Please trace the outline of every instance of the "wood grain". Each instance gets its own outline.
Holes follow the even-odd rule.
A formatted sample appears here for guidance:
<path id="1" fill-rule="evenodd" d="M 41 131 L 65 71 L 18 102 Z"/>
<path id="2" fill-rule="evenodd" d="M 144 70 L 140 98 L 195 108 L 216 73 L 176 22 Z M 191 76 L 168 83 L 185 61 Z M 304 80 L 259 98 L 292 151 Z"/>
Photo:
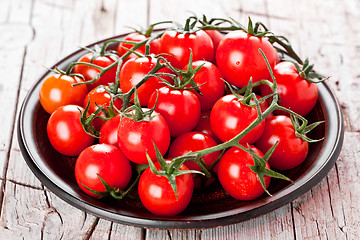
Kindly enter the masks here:
<path id="1" fill-rule="evenodd" d="M 48 0 L 0 0 L 0 100 L 2 108 L 0 119 L 0 170 L 1 189 L 0 194 L 0 239 L 182 239 L 360 239 L 360 233 L 360 166 L 358 161 L 360 157 L 360 83 L 360 50 L 360 24 L 360 3 L 355 0 L 303 1 L 269 0 L 239 1 L 203 0 L 195 1 L 135 0 L 131 1 L 119 0 L 66 0 L 62 1 Z M 32 85 L 47 68 L 78 48 L 93 42 L 129 31 L 128 26 L 146 26 L 153 22 L 171 19 L 183 24 L 190 11 L 199 16 L 204 13 L 210 17 L 233 17 L 245 25 L 249 16 L 255 21 L 262 21 L 275 33 L 287 36 L 302 57 L 309 57 L 318 72 L 331 76 L 328 82 L 340 101 L 344 115 L 346 130 L 343 150 L 333 169 L 329 173 L 317 186 L 293 202 L 260 217 L 240 223 L 217 228 L 187 231 L 142 229 L 123 225 L 93 216 L 75 208 L 61 200 L 42 185 L 28 168 L 19 151 L 16 133 L 16 118 L 22 102 Z"/>

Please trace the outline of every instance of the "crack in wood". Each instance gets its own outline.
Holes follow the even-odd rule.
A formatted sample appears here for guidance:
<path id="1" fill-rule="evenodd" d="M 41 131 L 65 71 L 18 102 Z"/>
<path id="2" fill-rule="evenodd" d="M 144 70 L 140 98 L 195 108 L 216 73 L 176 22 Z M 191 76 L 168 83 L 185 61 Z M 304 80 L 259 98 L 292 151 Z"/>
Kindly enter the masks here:
<path id="1" fill-rule="evenodd" d="M 290 210 L 291 208 L 291 217 L 293 229 L 294 240 L 296 240 L 296 228 L 295 224 L 294 209 L 293 202 L 291 202 L 290 205 L 291 205 Z"/>
<path id="2" fill-rule="evenodd" d="M 98 224 L 100 219 L 97 216 L 90 228 L 85 234 L 83 240 L 89 240 L 94 232 L 96 228 L 96 227 Z"/>
<path id="3" fill-rule="evenodd" d="M 1 180 L 5 182 L 10 182 L 14 184 L 15 185 L 17 185 L 29 188 L 36 190 L 38 190 L 42 191 L 44 189 L 35 186 L 19 182 L 15 181 L 16 180 L 12 180 L 1 178 L 0 179 Z"/>
<path id="4" fill-rule="evenodd" d="M 169 238 L 169 240 L 172 240 L 172 236 L 171 235 L 170 230 L 167 230 L 167 234 Z"/>
<path id="5" fill-rule="evenodd" d="M 319 224 L 317 220 L 316 219 L 312 220 L 314 221 L 316 225 L 317 235 L 320 239 L 321 237 L 321 232 L 320 234 Z"/>
<path id="6" fill-rule="evenodd" d="M 48 190 L 47 192 L 44 187 L 43 189 L 45 197 L 45 200 L 47 204 L 49 209 L 51 209 L 46 215 L 46 216 L 50 213 L 56 213 L 59 217 L 61 224 L 62 226 L 64 223 L 61 215 L 53 205 L 52 207 L 52 203 L 51 205 L 48 194 Z"/>
<path id="7" fill-rule="evenodd" d="M 145 240 L 147 235 L 147 230 L 144 228 L 142 228 L 141 231 L 141 240 Z"/>
<path id="8" fill-rule="evenodd" d="M 334 210 L 333 207 L 331 194 L 330 189 L 330 185 L 329 181 L 328 176 L 326 176 L 326 180 L 328 187 L 328 192 L 327 190 L 330 204 L 330 209 L 332 217 L 335 218 Z"/>
<path id="9" fill-rule="evenodd" d="M 110 225 L 108 237 L 108 240 L 112 239 L 111 238 L 111 236 L 113 229 L 113 224 L 115 223 L 111 222 Z"/>

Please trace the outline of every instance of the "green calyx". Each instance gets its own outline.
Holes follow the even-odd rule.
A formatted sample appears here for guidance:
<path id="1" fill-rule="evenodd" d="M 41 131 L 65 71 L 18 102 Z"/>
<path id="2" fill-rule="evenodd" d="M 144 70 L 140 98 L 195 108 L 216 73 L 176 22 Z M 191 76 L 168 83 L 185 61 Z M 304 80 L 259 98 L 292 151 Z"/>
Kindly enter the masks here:
<path id="1" fill-rule="evenodd" d="M 117 108 L 113 104 L 116 97 L 114 96 L 119 95 L 119 89 L 114 86 L 111 84 L 109 84 L 109 88 L 103 85 L 100 85 L 96 88 L 104 88 L 106 92 L 110 93 L 111 98 L 111 102 L 110 100 L 109 106 L 105 107 L 105 104 L 101 105 L 99 105 L 95 103 L 97 107 L 96 111 L 94 113 L 88 114 L 90 106 L 90 98 L 83 112 L 79 109 L 79 110 L 81 114 L 80 121 L 82 125 L 85 132 L 90 135 L 96 138 L 100 138 L 100 133 L 92 124 L 93 121 L 97 118 L 107 121 L 119 114 L 119 109 L 115 109 Z"/>
<path id="2" fill-rule="evenodd" d="M 270 196 L 272 196 L 268 190 L 267 190 L 264 178 L 266 176 L 270 177 L 284 180 L 288 181 L 293 182 L 293 181 L 284 175 L 267 168 L 266 169 L 266 164 L 269 159 L 274 151 L 278 143 L 277 141 L 265 154 L 262 158 L 257 155 L 249 145 L 248 144 L 247 151 L 247 152 L 251 154 L 253 158 L 254 162 L 254 165 L 248 165 L 249 168 L 257 175 L 258 179 L 266 193 Z M 242 150 L 244 148 L 240 145 L 237 147 L 241 146 Z"/>
<path id="3" fill-rule="evenodd" d="M 292 62 L 294 64 L 300 77 L 308 81 L 313 83 L 317 83 L 322 82 L 328 79 L 330 77 L 326 77 L 320 74 L 313 71 L 313 69 L 314 65 L 309 63 L 309 59 L 307 57 L 302 66 L 301 66 L 297 63 L 293 61 L 289 61 Z M 316 79 L 318 80 L 315 80 Z"/>
<path id="4" fill-rule="evenodd" d="M 98 177 L 105 188 L 107 190 L 103 191 L 97 191 L 92 189 L 81 183 L 86 189 L 92 193 L 101 196 L 98 198 L 103 198 L 109 196 L 115 199 L 122 199 L 126 197 L 132 198 L 133 199 L 137 199 L 129 193 L 135 186 L 135 184 L 134 183 L 137 183 L 140 177 L 140 173 L 137 178 L 134 182 L 126 191 L 120 189 L 116 187 L 111 187 L 98 173 L 97 175 Z"/>
<path id="5" fill-rule="evenodd" d="M 192 49 L 190 49 L 190 55 L 187 70 L 173 69 L 173 71 L 175 71 L 176 75 L 177 76 L 173 77 L 174 82 L 174 86 L 169 86 L 174 89 L 193 89 L 199 93 L 201 96 L 202 94 L 199 88 L 199 85 L 196 84 L 193 78 L 194 78 L 195 74 L 202 68 L 205 63 L 193 69 L 193 58 Z M 192 87 L 187 87 L 189 85 Z"/>
<path id="6" fill-rule="evenodd" d="M 151 121 L 153 118 L 157 117 L 158 114 L 153 115 L 153 113 L 155 110 L 157 103 L 157 98 L 154 107 L 148 110 L 144 111 L 140 104 L 136 88 L 135 87 L 134 94 L 134 105 L 131 106 L 126 109 L 124 109 L 126 110 L 119 113 L 124 117 L 131 119 L 135 122 L 147 121 Z"/>
<path id="7" fill-rule="evenodd" d="M 154 174 L 165 177 L 167 178 L 175 195 L 176 199 L 178 198 L 177 194 L 177 190 L 176 177 L 186 174 L 200 174 L 205 175 L 202 172 L 194 170 L 180 170 L 180 168 L 187 159 L 192 158 L 190 154 L 181 157 L 175 158 L 168 164 L 165 160 L 156 146 L 155 143 L 153 143 L 156 154 L 157 159 L 160 165 L 161 170 L 158 170 L 151 159 L 147 153 L 146 154 L 148 161 L 150 169 Z"/>
<path id="8" fill-rule="evenodd" d="M 66 71 L 63 70 L 58 68 L 59 67 L 55 67 L 54 69 L 47 68 L 49 71 L 55 74 L 65 75 L 71 77 L 77 77 L 84 80 L 84 79 L 83 75 L 79 74 L 73 73 Z M 74 87 L 77 84 L 73 84 Z"/>
<path id="9" fill-rule="evenodd" d="M 299 118 L 299 117 L 293 114 L 290 114 L 291 121 L 294 128 L 296 137 L 298 137 L 305 141 L 310 143 L 322 141 L 325 138 L 317 139 L 312 139 L 306 136 L 308 133 L 321 124 L 325 122 L 324 121 L 320 121 L 313 123 L 309 125 L 307 124 L 308 122 L 303 120 L 303 118 Z M 300 121 L 302 121 L 302 124 L 300 124 Z"/>
<path id="10" fill-rule="evenodd" d="M 107 111 L 104 109 L 104 105 L 100 106 L 98 106 L 98 108 L 95 112 L 88 115 L 88 113 L 90 105 L 90 100 L 89 100 L 84 110 L 84 111 L 79 110 L 81 114 L 80 121 L 83 128 L 86 133 L 93 137 L 97 138 L 100 136 L 100 132 L 91 124 L 96 118 L 100 117 L 99 114 L 103 111 Z"/>
<path id="11" fill-rule="evenodd" d="M 179 33 L 187 34 L 191 34 L 196 32 L 200 30 L 199 28 L 196 28 L 197 23 L 198 25 L 199 19 L 195 16 L 190 16 L 190 17 L 186 19 L 185 25 L 182 25 L 174 21 L 172 22 L 175 26 L 175 28 L 174 30 Z"/>

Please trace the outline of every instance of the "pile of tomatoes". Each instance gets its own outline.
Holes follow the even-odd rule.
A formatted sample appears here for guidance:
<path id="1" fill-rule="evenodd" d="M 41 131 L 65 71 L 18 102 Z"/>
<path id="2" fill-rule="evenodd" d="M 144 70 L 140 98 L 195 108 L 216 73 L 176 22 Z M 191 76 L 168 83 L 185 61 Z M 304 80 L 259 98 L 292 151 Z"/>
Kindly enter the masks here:
<path id="1" fill-rule="evenodd" d="M 313 109 L 318 97 L 318 89 L 315 82 L 324 78 L 313 71 L 308 61 L 302 62 L 285 39 L 270 33 L 262 23 L 252 24 L 251 19 L 247 28 L 232 20 L 189 17 L 184 27 L 178 24 L 164 31 L 152 31 L 154 24 L 145 32 L 133 32 L 120 40 L 114 39 L 92 49 L 65 70 L 54 69 L 54 74 L 45 79 L 40 91 L 40 102 L 45 111 L 51 114 L 47 124 L 48 137 L 55 150 L 64 155 L 77 157 L 74 173 L 79 187 L 88 195 L 97 198 L 109 195 L 115 198 L 133 197 L 130 193 L 137 187 L 137 194 L 146 209 L 157 215 L 170 216 L 181 213 L 190 203 L 194 191 L 205 187 L 213 181 L 218 180 L 231 197 L 241 200 L 252 200 L 264 194 L 272 177 L 290 180 L 274 170 L 294 169 L 305 160 L 311 140 L 305 135 L 320 123 L 308 125 L 305 116 Z M 295 61 L 284 61 L 285 56 Z"/>

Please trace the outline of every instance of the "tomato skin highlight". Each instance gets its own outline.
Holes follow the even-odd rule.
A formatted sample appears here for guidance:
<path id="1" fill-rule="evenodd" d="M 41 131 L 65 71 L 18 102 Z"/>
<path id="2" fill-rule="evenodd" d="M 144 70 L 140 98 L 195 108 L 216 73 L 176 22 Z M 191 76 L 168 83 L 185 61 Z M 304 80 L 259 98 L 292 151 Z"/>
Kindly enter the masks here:
<path id="1" fill-rule="evenodd" d="M 274 67 L 278 60 L 277 52 L 268 40 L 251 35 L 241 30 L 237 30 L 228 33 L 220 43 L 217 49 L 216 56 L 216 62 L 226 81 L 237 87 L 243 87 L 247 85 L 251 77 L 254 83 L 263 79 L 271 79 L 271 77 L 265 61 L 259 50 L 261 47 L 272 69 Z"/>
<path id="2" fill-rule="evenodd" d="M 96 65 L 100 67 L 105 68 L 116 62 L 116 59 L 112 57 L 108 56 L 98 56 L 93 59 L 93 61 L 91 61 L 93 57 L 93 53 L 87 53 L 83 55 L 83 56 L 79 58 L 77 62 L 90 63 Z M 91 84 L 86 84 L 87 87 L 89 91 L 100 85 L 106 85 L 109 83 L 115 82 L 116 73 L 117 69 L 117 65 L 116 65 L 110 69 L 101 76 L 98 80 Z M 83 75 L 85 81 L 89 81 L 95 78 L 100 72 L 100 70 L 96 68 L 84 65 L 79 64 L 74 67 L 73 72 L 79 74 Z"/>
<path id="3" fill-rule="evenodd" d="M 146 156 L 146 152 L 148 154 L 152 161 L 157 161 L 154 145 L 155 144 L 163 156 L 166 153 L 170 144 L 170 134 L 168 126 L 165 120 L 161 115 L 154 111 L 151 116 L 156 116 L 150 121 L 142 121 L 136 122 L 132 119 L 124 117 L 121 119 L 118 128 L 118 140 L 119 148 L 130 161 L 140 164 L 148 164 L 148 160 Z"/>
<path id="4" fill-rule="evenodd" d="M 177 193 L 177 199 L 174 192 L 170 185 L 169 181 L 166 177 L 157 175 L 151 172 L 150 168 L 147 168 L 142 174 L 139 181 L 138 187 L 138 191 L 140 199 L 143 204 L 147 210 L 154 214 L 161 216 L 173 216 L 178 214 L 185 210 L 191 200 L 194 188 L 194 184 L 192 174 L 184 174 L 180 176 L 176 177 Z M 155 167 L 159 170 L 161 170 L 159 162 L 155 162 Z M 182 165 L 179 170 L 188 170 L 187 166 Z"/>
<path id="5" fill-rule="evenodd" d="M 116 187 L 124 190 L 130 181 L 132 173 L 130 162 L 122 153 L 119 149 L 111 145 L 105 144 L 97 144 L 89 147 L 82 151 L 76 160 L 75 169 L 75 174 L 76 180 L 80 188 L 87 194 L 96 198 L 102 196 L 89 191 L 86 187 L 96 191 L 105 191 L 106 189 L 99 178 L 98 175 L 111 187 Z"/>
<path id="6" fill-rule="evenodd" d="M 69 156 L 76 156 L 80 154 L 82 150 L 89 146 L 94 142 L 94 138 L 86 133 L 83 128 L 81 124 L 80 119 L 81 114 L 79 110 L 84 111 L 82 107 L 75 105 L 67 105 L 60 107 L 52 113 L 48 121 L 47 126 L 47 134 L 49 138 L 51 144 L 55 150 L 64 155 Z"/>
<path id="7" fill-rule="evenodd" d="M 288 170 L 296 167 L 302 163 L 305 159 L 308 153 L 309 145 L 306 141 L 296 136 L 291 120 L 288 116 L 278 115 L 266 120 L 265 130 L 263 134 L 260 138 L 255 144 L 258 148 L 264 152 L 268 150 L 279 140 L 278 144 L 270 158 L 268 162 L 272 168 L 280 170 Z"/>
<path id="8" fill-rule="evenodd" d="M 213 43 L 210 37 L 202 30 L 198 31 L 194 33 L 179 33 L 173 30 L 168 30 L 161 36 L 160 41 L 159 53 L 165 53 L 170 55 L 164 55 L 164 58 L 168 60 L 173 67 L 181 69 L 185 67 L 188 64 L 190 55 L 190 48 L 192 51 L 193 57 L 193 61 L 200 60 L 205 60 L 211 62 L 214 56 L 214 50 Z"/>
<path id="9" fill-rule="evenodd" d="M 46 78 L 43 83 L 40 90 L 39 95 L 40 104 L 47 113 L 52 114 L 58 107 L 70 104 L 81 105 L 83 100 L 87 94 L 88 90 L 85 84 L 81 84 L 76 86 L 72 86 L 72 84 L 79 83 L 83 82 L 83 80 L 76 76 L 70 76 L 59 74 L 55 74 Z"/>
<path id="10" fill-rule="evenodd" d="M 214 105 L 211 111 L 210 116 L 210 121 L 211 127 L 213 131 L 220 140 L 224 142 L 228 141 L 237 135 L 250 125 L 257 117 L 258 115 L 256 107 L 249 107 L 244 105 L 237 99 L 235 95 L 229 94 L 219 99 Z M 264 129 L 265 125 L 265 121 L 261 121 L 261 122 L 242 138 L 239 141 L 239 143 L 246 143 L 253 144 L 258 140 L 262 133 Z"/>
<path id="11" fill-rule="evenodd" d="M 302 78 L 297 71 L 295 65 L 290 62 L 285 61 L 276 65 L 273 71 L 276 81 L 278 85 L 278 92 L 280 100 L 280 105 L 293 111 L 305 117 L 314 107 L 317 101 L 318 97 L 318 88 L 316 84 L 308 81 Z M 269 88 L 263 85 L 260 87 L 262 97 L 269 94 Z M 276 113 L 284 114 L 288 115 L 288 113 L 281 111 L 276 111 Z"/>
<path id="12" fill-rule="evenodd" d="M 221 184 L 226 191 L 234 198 L 240 200 L 246 201 L 255 199 L 261 196 L 265 192 L 256 174 L 250 169 L 248 165 L 254 165 L 254 161 L 252 156 L 248 153 L 237 147 L 232 147 L 224 153 L 218 165 L 218 177 Z M 271 178 L 265 175 L 264 178 L 266 189 L 270 184 Z M 251 146 L 251 147 L 258 156 L 263 157 L 262 152 L 255 147 Z M 269 168 L 269 164 L 267 163 L 265 168 Z"/>
<path id="13" fill-rule="evenodd" d="M 169 126 L 170 134 L 173 137 L 179 136 L 181 134 L 191 130 L 196 126 L 200 118 L 201 110 L 200 102 L 199 101 L 195 94 L 188 90 L 180 90 L 172 89 L 166 86 L 159 89 L 151 95 L 148 104 L 148 108 L 153 108 L 158 97 L 157 104 L 155 110 L 163 116 Z"/>

